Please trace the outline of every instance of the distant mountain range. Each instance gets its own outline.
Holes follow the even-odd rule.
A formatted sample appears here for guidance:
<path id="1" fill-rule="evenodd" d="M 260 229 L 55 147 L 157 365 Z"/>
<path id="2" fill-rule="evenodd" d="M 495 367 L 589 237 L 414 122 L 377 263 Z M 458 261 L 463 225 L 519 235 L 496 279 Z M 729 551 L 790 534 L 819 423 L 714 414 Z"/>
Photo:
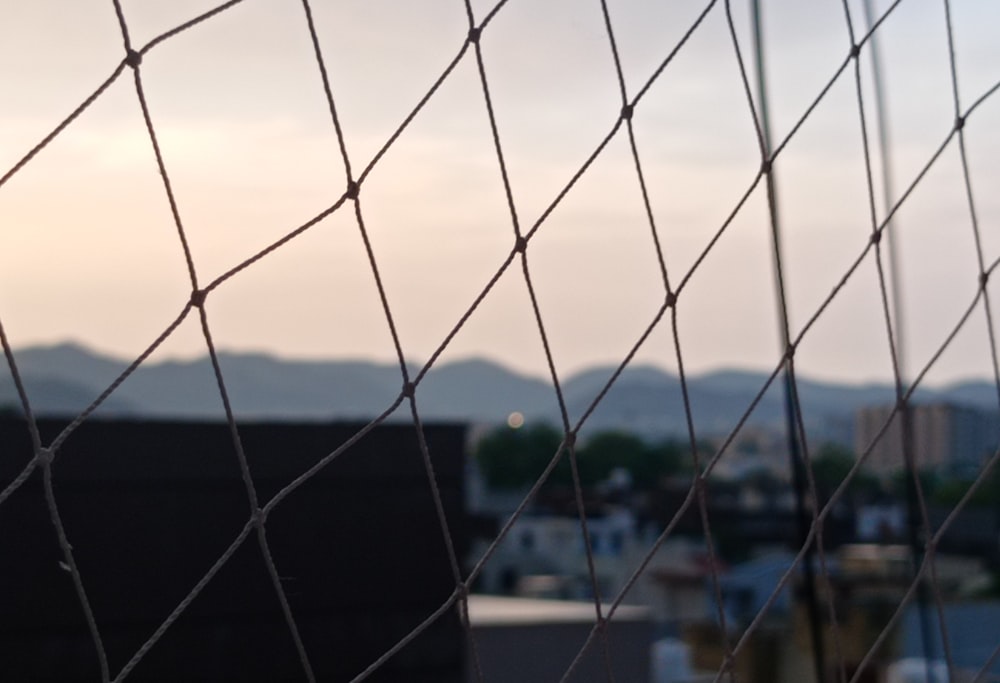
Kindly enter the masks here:
<path id="1" fill-rule="evenodd" d="M 331 419 L 368 419 L 385 411 L 400 393 L 402 380 L 398 366 L 364 361 L 308 361 L 280 359 L 267 354 L 220 353 L 220 362 L 234 411 L 240 419 L 326 420 Z M 415 395 L 419 412 L 424 420 L 457 420 L 491 424 L 503 423 L 511 412 L 520 412 L 528 419 L 560 423 L 556 394 L 548 381 L 524 376 L 488 360 L 475 359 L 441 364 L 431 369 L 421 382 Z M 148 362 L 140 366 L 100 407 L 98 415 L 220 419 L 225 414 L 209 359 L 200 360 Z M 75 344 L 21 348 L 14 354 L 34 410 L 40 414 L 76 414 L 95 399 L 129 364 L 124 360 L 100 354 Z M 626 369 L 587 419 L 587 429 L 623 428 L 651 436 L 686 433 L 686 420 L 678 377 L 653 366 L 638 365 Z M 688 378 L 688 390 L 693 417 L 700 434 L 716 434 L 729 432 L 767 380 L 766 373 L 726 369 Z M 798 378 L 798 388 L 806 426 L 815 437 L 849 441 L 853 412 L 861 406 L 891 402 L 894 394 L 889 384 L 852 385 Z M 561 389 L 572 422 L 584 414 L 614 372 L 614 366 L 592 368 L 564 379 Z M 949 401 L 996 411 L 996 386 L 986 381 L 972 381 L 918 393 L 918 401 Z M 767 428 L 780 425 L 784 414 L 780 377 L 765 393 L 747 422 Z M 16 410 L 19 403 L 6 364 L 0 366 L 0 405 Z M 404 404 L 392 418 L 409 420 L 409 409 Z"/>

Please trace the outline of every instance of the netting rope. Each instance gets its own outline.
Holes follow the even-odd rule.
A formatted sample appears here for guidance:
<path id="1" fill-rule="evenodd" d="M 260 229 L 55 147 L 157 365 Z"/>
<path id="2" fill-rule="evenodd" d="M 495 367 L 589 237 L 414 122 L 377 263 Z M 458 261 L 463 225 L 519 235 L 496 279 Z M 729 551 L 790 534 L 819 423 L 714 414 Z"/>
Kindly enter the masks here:
<path id="1" fill-rule="evenodd" d="M 816 553 L 820 579 L 830 581 L 822 539 L 823 525 L 897 414 L 905 420 L 912 395 L 977 309 L 985 315 L 994 381 L 1000 406 L 1000 375 L 988 284 L 1000 260 L 989 261 L 983 245 L 967 150 L 965 124 L 1000 88 L 999 81 L 969 102 L 960 97 L 950 2 L 943 0 L 955 123 L 894 202 L 889 181 L 883 181 L 885 216 L 878 215 L 860 58 L 870 52 L 876 60 L 875 35 L 903 0 L 891 3 L 877 18 L 867 13 L 867 30 L 858 37 L 855 14 L 843 0 L 848 45 L 842 60 L 784 137 L 772 146 L 760 44 L 756 45 L 760 91 L 755 99 L 729 1 L 710 0 L 637 90 L 628 88 L 607 0 L 598 3 L 617 82 L 620 110 L 605 134 L 532 223 L 520 218 L 484 57 L 484 38 L 508 0 L 498 2 L 478 20 L 470 0 L 463 2 L 469 31 L 451 60 L 366 165 L 353 164 L 310 0 L 301 3 L 320 81 L 346 175 L 343 192 L 321 212 L 202 286 L 183 222 L 181 208 L 144 91 L 143 60 L 153 49 L 238 5 L 242 0 L 231 0 L 174 27 L 139 47 L 132 43 L 126 13 L 119 0 L 113 0 L 125 55 L 91 94 L 0 177 L 0 189 L 48 147 L 129 70 L 182 253 L 192 293 L 179 312 L 145 350 L 49 443 L 44 445 L 16 358 L 0 316 L 0 341 L 31 436 L 35 457 L 0 493 L 0 506 L 38 470 L 42 472 L 45 502 L 93 642 L 103 681 L 123 681 L 248 538 L 255 537 L 307 681 L 316 679 L 268 542 L 267 515 L 314 476 L 406 403 L 417 433 L 420 451 L 455 589 L 435 612 L 353 679 L 366 678 L 451 609 L 459 608 L 478 680 L 484 679 L 468 614 L 469 589 L 562 458 L 568 459 L 595 610 L 594 628 L 561 679 L 568 680 L 595 642 L 600 646 L 608 680 L 615 680 L 607 627 L 624 599 L 688 510 L 695 506 L 704 534 L 724 656 L 715 680 L 735 677 L 734 664 L 783 590 Z M 52 480 L 61 445 L 193 314 L 198 318 L 247 496 L 249 511 L 245 526 L 117 674 L 110 670 L 98 622 L 87 598 L 86 585 L 62 521 Z M 400 369 L 401 391 L 376 418 L 265 501 L 260 499 L 241 442 L 240 431 L 213 336 L 207 305 L 216 289 L 341 210 L 353 212 Z M 818 500 L 796 381 L 794 358 L 798 346 L 864 262 L 874 260 L 896 391 L 895 408 L 828 501 L 809 510 L 797 555 L 762 608 L 734 642 L 730 641 L 706 491 L 711 474 L 773 382 L 784 377 L 790 409 L 789 438 L 805 479 L 798 488 Z M 474 61 L 512 231 L 512 247 L 419 371 L 411 372 L 366 222 L 363 206 L 365 180 L 458 67 L 467 58 Z M 518 262 L 559 411 L 563 439 L 544 471 L 483 553 L 464 576 L 447 519 L 418 407 L 421 382 L 504 274 Z M 625 135 L 663 287 L 662 302 L 616 368 L 575 422 L 570 416 L 549 336 L 550 312 L 543 312 L 529 265 L 532 242 L 556 208 L 619 135 Z M 668 270 L 632 119 L 645 96 L 711 14 L 724 11 L 734 56 L 760 150 L 760 166 L 690 267 L 678 277 Z M 608 603 L 601 599 L 576 455 L 578 433 L 655 330 L 668 326 L 678 371 L 694 474 L 687 496 L 620 589 Z M 678 321 L 688 283 L 762 184 L 766 187 L 774 245 L 776 292 L 783 340 L 779 361 L 714 454 L 705 461 L 699 454 Z M 789 319 L 781 253 L 775 178 L 783 151 L 838 81 L 850 70 L 853 74 L 865 165 L 871 232 L 839 280 L 796 332 Z M 898 239 L 902 228 L 892 219 L 947 149 L 959 149 L 965 195 L 978 260 L 976 294 L 912 381 L 906 380 L 900 331 L 901 305 L 892 254 L 884 264 L 883 238 Z M 909 456 L 919 526 L 924 540 L 916 570 L 904 596 L 849 681 L 857 681 L 907 607 L 926 587 L 930 592 L 947 664 L 954 681 L 956 670 L 935 563 L 936 546 L 1000 458 L 999 451 L 989 458 L 973 483 L 936 531 L 930 526 L 927 503 Z M 832 619 L 839 680 L 848 681 L 832 598 L 827 596 L 824 608 Z M 976 678 L 981 681 L 1000 652 L 1000 644 Z M 817 657 L 817 676 L 823 680 L 822 657 Z M 886 144 L 882 138 L 881 163 L 886 164 Z M 878 107 L 880 136 L 885 127 Z"/>

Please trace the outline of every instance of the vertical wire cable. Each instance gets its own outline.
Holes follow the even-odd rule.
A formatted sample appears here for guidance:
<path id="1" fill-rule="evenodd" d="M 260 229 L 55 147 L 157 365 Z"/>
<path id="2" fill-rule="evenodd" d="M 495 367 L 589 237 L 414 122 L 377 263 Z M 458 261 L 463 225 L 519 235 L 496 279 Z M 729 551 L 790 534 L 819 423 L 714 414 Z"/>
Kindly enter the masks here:
<path id="1" fill-rule="evenodd" d="M 863 6 L 866 31 L 870 32 L 869 43 L 875 107 L 877 136 L 881 163 L 881 173 L 883 204 L 883 210 L 888 210 L 892 205 L 895 194 L 893 166 L 890 152 L 891 148 L 891 137 L 883 78 L 882 58 L 878 31 L 873 31 L 874 11 L 871 0 L 863 0 Z M 898 234 L 895 228 L 895 218 L 890 216 L 883 230 L 888 254 L 889 276 L 896 342 L 896 361 L 902 378 L 906 383 L 908 375 L 906 356 L 904 321 L 903 290 L 901 284 L 902 274 L 899 253 Z"/>
<path id="2" fill-rule="evenodd" d="M 764 54 L 762 20 L 759 0 L 751 0 L 752 23 L 762 150 L 766 169 L 765 178 L 770 221 L 776 294 L 780 317 L 779 324 L 784 361 L 782 388 L 790 464 L 795 491 L 795 512 L 799 543 L 808 544 L 803 561 L 803 585 L 807 608 L 816 679 L 821 683 L 826 680 L 822 621 L 816 587 L 815 564 L 815 542 L 809 539 L 810 524 L 807 516 L 805 499 L 807 484 L 798 426 L 801 421 L 800 408 L 797 399 L 787 300 L 782 264 L 781 231 L 776 191 L 776 178 L 771 156 L 771 130 L 768 101 L 769 102 Z"/>
<path id="3" fill-rule="evenodd" d="M 923 562 L 924 550 L 920 538 L 918 475 L 913 451 L 914 441 L 912 407 L 910 401 L 903 398 L 908 392 L 909 378 L 906 360 L 903 295 L 898 233 L 894 216 L 889 216 L 882 231 L 887 247 L 891 312 L 886 311 L 887 321 L 892 325 L 891 342 L 895 368 L 897 401 L 899 401 L 899 424 L 905 469 L 907 474 L 906 493 L 908 540 L 912 555 L 912 566 L 915 580 L 919 581 L 917 589 L 917 605 L 921 642 L 925 660 L 925 675 L 928 683 L 932 683 L 933 677 L 931 665 L 936 649 L 933 638 L 929 591 L 925 579 L 918 577 L 918 571 Z M 885 93 L 879 35 L 873 28 L 875 14 L 872 0 L 863 0 L 862 5 L 866 29 L 870 34 L 869 41 L 877 136 L 879 148 L 883 204 L 885 211 L 893 204 L 894 189 L 889 126 Z"/>

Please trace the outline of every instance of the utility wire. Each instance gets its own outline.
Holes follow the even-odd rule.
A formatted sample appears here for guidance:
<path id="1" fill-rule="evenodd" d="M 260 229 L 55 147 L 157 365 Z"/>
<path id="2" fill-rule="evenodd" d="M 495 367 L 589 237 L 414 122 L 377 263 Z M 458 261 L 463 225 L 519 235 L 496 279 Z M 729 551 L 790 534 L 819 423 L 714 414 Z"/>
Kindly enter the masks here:
<path id="1" fill-rule="evenodd" d="M 798 436 L 801 418 L 796 389 L 786 291 L 782 263 L 781 230 L 777 200 L 775 171 L 772 162 L 771 130 L 763 42 L 762 20 L 759 0 L 751 0 L 754 50 L 757 81 L 757 93 L 761 140 L 766 171 L 765 179 L 770 221 L 776 293 L 780 318 L 779 322 L 784 364 L 782 372 L 782 382 L 788 450 L 795 491 L 796 505 L 795 509 L 799 544 L 808 544 L 803 561 L 803 594 L 807 607 L 816 679 L 820 683 L 826 681 L 822 621 L 816 587 L 815 564 L 816 545 L 809 538 L 811 524 L 806 509 L 805 497 L 808 484 L 803 461 L 803 444 Z"/>
<path id="2" fill-rule="evenodd" d="M 912 406 L 907 399 L 900 402 L 899 424 L 906 477 L 906 493 L 908 540 L 911 550 L 914 581 L 918 581 L 917 602 L 922 647 L 925 661 L 925 676 L 928 683 L 933 683 L 932 663 L 936 658 L 936 649 L 932 631 L 929 591 L 926 580 L 919 576 L 919 568 L 923 562 L 925 551 L 921 540 L 918 477 L 913 448 L 914 442 Z M 903 294 L 899 253 L 899 238 L 894 217 L 889 216 L 884 229 L 888 254 L 890 293 L 892 308 L 890 317 L 898 399 L 906 395 L 909 383 L 906 359 Z M 884 86 L 879 34 L 875 30 L 870 37 L 870 54 L 881 171 L 883 206 L 886 211 L 891 207 L 895 193 L 893 182 L 893 167 L 890 151 L 890 130 Z M 867 32 L 871 32 L 874 22 L 873 0 L 865 0 L 862 4 Z"/>

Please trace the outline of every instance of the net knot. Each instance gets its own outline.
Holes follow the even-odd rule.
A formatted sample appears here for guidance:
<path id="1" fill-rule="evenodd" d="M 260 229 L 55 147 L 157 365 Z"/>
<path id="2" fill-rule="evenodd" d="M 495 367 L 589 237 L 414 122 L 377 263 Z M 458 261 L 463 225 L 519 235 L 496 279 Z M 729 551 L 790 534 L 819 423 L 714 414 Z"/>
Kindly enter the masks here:
<path id="1" fill-rule="evenodd" d="M 53 462 L 55 455 L 55 451 L 48 447 L 41 447 L 36 454 L 36 458 L 39 464 L 44 467 L 48 466 Z"/>
<path id="2" fill-rule="evenodd" d="M 621 119 L 625 121 L 629 121 L 632 117 L 634 112 L 634 106 L 631 104 L 627 104 L 622 107 L 621 112 Z"/>
<path id="3" fill-rule="evenodd" d="M 360 187 L 358 183 L 351 179 L 348 183 L 346 194 L 347 197 L 352 200 L 356 200 L 359 195 Z"/>
<path id="4" fill-rule="evenodd" d="M 854 44 L 851 49 L 850 54 L 850 59 L 858 59 L 860 52 L 861 48 L 859 44 Z"/>
<path id="5" fill-rule="evenodd" d="M 523 235 L 518 235 L 515 241 L 515 251 L 522 254 L 525 252 L 527 245 L 527 240 Z"/>
<path id="6" fill-rule="evenodd" d="M 203 307 L 205 300 L 207 296 L 207 292 L 202 289 L 196 289 L 192 291 L 190 301 L 191 305 L 196 308 L 200 308 Z"/>
<path id="7" fill-rule="evenodd" d="M 468 36 L 468 42 L 472 44 L 478 44 L 481 36 L 481 27 L 475 27 L 470 30 Z"/>
<path id="8" fill-rule="evenodd" d="M 871 237 L 871 245 L 878 245 L 882 238 L 882 229 L 877 229 L 879 230 L 874 231 Z"/>
<path id="9" fill-rule="evenodd" d="M 955 131 L 959 131 L 963 129 L 965 124 L 965 117 L 960 115 L 956 117 L 955 124 Z"/>
<path id="10" fill-rule="evenodd" d="M 566 450 L 567 449 L 571 449 L 575 447 L 576 439 L 576 431 L 570 431 L 566 433 L 564 440 Z"/>
<path id="11" fill-rule="evenodd" d="M 415 396 L 416 386 L 413 382 L 408 381 L 404 383 L 402 393 L 404 398 L 411 399 Z"/>
<path id="12" fill-rule="evenodd" d="M 766 175 L 770 173 L 772 169 L 772 161 L 769 157 L 762 160 L 760 172 L 761 174 Z"/>
<path id="13" fill-rule="evenodd" d="M 989 277 L 989 272 L 982 272 L 979 277 L 979 284 L 981 289 L 985 290 L 988 283 Z"/>
<path id="14" fill-rule="evenodd" d="M 673 291 L 668 291 L 666 295 L 665 302 L 665 306 L 668 308 L 675 307 L 677 299 L 677 294 Z"/>
<path id="15" fill-rule="evenodd" d="M 126 55 L 125 62 L 131 69 L 137 69 L 140 65 L 142 61 L 142 53 L 139 52 L 133 49 L 128 49 Z"/>
<path id="16" fill-rule="evenodd" d="M 267 517 L 267 513 L 263 509 L 258 507 L 253 513 L 251 517 L 251 522 L 255 528 L 263 528 L 266 522 Z"/>

